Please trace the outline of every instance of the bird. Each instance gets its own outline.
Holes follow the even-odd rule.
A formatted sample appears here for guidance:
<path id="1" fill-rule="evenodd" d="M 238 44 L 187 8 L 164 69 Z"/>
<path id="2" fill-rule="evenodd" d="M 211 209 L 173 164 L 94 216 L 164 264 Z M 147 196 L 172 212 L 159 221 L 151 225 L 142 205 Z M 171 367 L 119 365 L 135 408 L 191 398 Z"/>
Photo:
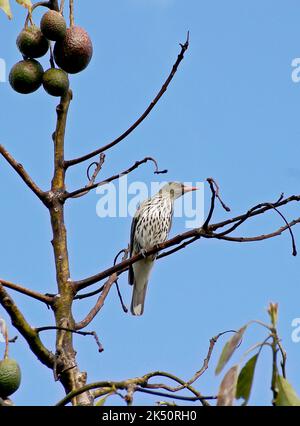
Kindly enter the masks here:
<path id="1" fill-rule="evenodd" d="M 145 200 L 138 208 L 132 220 L 130 236 L 130 257 L 134 256 L 140 253 L 143 253 L 143 258 L 130 266 L 128 276 L 129 284 L 133 286 L 131 306 L 131 313 L 136 316 L 141 316 L 144 311 L 144 306 L 147 287 L 151 271 L 153 267 L 157 254 L 151 255 L 146 255 L 147 250 L 163 242 L 167 239 L 172 223 L 174 207 L 174 201 L 186 193 L 198 189 L 198 187 L 188 186 L 178 182 L 169 182 L 162 187 L 154 196 Z"/>

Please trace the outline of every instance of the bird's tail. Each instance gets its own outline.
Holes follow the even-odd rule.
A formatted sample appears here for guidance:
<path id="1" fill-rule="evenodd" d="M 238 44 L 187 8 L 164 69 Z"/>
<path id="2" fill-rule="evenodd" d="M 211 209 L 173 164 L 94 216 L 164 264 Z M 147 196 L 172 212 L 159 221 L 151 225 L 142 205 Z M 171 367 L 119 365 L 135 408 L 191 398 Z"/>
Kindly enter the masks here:
<path id="1" fill-rule="evenodd" d="M 139 316 L 143 314 L 144 309 L 144 305 L 147 287 L 149 278 L 154 262 L 152 259 L 146 258 L 136 262 L 133 266 L 133 271 L 134 277 L 133 288 L 133 292 L 131 304 L 131 313 L 134 315 Z"/>

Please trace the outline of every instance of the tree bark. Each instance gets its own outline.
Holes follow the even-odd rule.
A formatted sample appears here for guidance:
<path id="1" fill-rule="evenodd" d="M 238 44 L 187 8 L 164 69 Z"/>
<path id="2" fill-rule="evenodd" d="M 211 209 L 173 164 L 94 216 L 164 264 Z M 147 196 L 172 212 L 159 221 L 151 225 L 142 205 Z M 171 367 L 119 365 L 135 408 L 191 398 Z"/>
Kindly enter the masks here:
<path id="1" fill-rule="evenodd" d="M 57 327 L 65 327 L 73 329 L 75 324 L 72 314 L 72 305 L 75 293 L 70 277 L 69 261 L 67 245 L 67 234 L 64 219 L 64 200 L 63 195 L 65 191 L 64 146 L 65 132 L 69 106 L 72 99 L 72 93 L 70 90 L 62 99 L 57 108 L 57 124 L 55 132 L 53 136 L 54 146 L 54 174 L 51 189 L 48 194 L 49 209 L 53 236 L 52 243 L 54 253 L 58 293 L 54 300 L 53 307 Z M 77 366 L 76 359 L 76 353 L 73 346 L 72 332 L 64 330 L 57 330 L 56 343 L 56 364 L 54 368 L 54 374 L 57 380 L 61 381 L 67 393 L 85 385 L 87 376 L 85 372 L 80 372 Z M 90 392 L 85 392 L 72 399 L 73 405 L 93 405 L 93 399 Z"/>

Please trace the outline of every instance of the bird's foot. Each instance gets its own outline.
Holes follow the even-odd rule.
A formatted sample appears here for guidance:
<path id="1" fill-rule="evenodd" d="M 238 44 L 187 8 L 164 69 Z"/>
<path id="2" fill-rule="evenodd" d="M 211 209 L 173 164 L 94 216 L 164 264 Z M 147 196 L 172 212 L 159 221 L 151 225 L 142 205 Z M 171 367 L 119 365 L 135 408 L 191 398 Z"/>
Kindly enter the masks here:
<path id="1" fill-rule="evenodd" d="M 147 256 L 147 251 L 144 249 L 142 249 L 140 253 L 142 254 L 143 258 L 146 258 Z"/>

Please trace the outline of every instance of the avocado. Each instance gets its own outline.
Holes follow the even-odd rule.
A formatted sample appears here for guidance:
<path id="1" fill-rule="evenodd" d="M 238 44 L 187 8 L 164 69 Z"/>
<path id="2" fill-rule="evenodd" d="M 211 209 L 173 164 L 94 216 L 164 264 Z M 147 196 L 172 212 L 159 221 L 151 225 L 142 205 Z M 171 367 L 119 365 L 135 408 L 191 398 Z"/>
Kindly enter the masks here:
<path id="1" fill-rule="evenodd" d="M 29 58 L 38 58 L 44 56 L 47 52 L 49 48 L 49 42 L 38 27 L 34 25 L 26 27 L 22 30 L 17 39 L 17 45 L 21 53 L 25 56 Z"/>
<path id="2" fill-rule="evenodd" d="M 91 40 L 87 32 L 82 28 L 78 26 L 73 26 L 67 29 L 64 39 L 60 40 L 55 43 L 54 50 L 54 54 L 55 60 L 57 65 L 65 71 L 72 74 L 78 73 L 85 69 L 88 65 L 92 57 L 93 53 L 93 48 Z"/>
<path id="3" fill-rule="evenodd" d="M 14 359 L 6 358 L 0 361 L 0 397 L 6 398 L 15 392 L 19 388 L 21 381 L 21 371 L 19 365 Z"/>
<path id="4" fill-rule="evenodd" d="M 56 41 L 64 38 L 66 33 L 67 26 L 64 17 L 58 11 L 50 10 L 44 14 L 41 20 L 40 25 L 41 30 L 44 36 L 49 40 Z"/>
<path id="5" fill-rule="evenodd" d="M 60 69 L 52 68 L 50 68 L 44 73 L 43 78 L 43 86 L 46 92 L 51 95 L 54 96 L 63 96 L 67 91 L 69 87 L 69 81 L 68 76 L 66 72 Z"/>
<path id="6" fill-rule="evenodd" d="M 19 93 L 26 94 L 31 93 L 35 91 L 40 87 L 42 83 L 43 73 L 44 73 L 43 68 L 39 62 L 34 59 L 29 59 L 18 62 L 14 65 L 11 70 L 9 76 L 9 80 L 10 84 L 15 91 Z"/>

